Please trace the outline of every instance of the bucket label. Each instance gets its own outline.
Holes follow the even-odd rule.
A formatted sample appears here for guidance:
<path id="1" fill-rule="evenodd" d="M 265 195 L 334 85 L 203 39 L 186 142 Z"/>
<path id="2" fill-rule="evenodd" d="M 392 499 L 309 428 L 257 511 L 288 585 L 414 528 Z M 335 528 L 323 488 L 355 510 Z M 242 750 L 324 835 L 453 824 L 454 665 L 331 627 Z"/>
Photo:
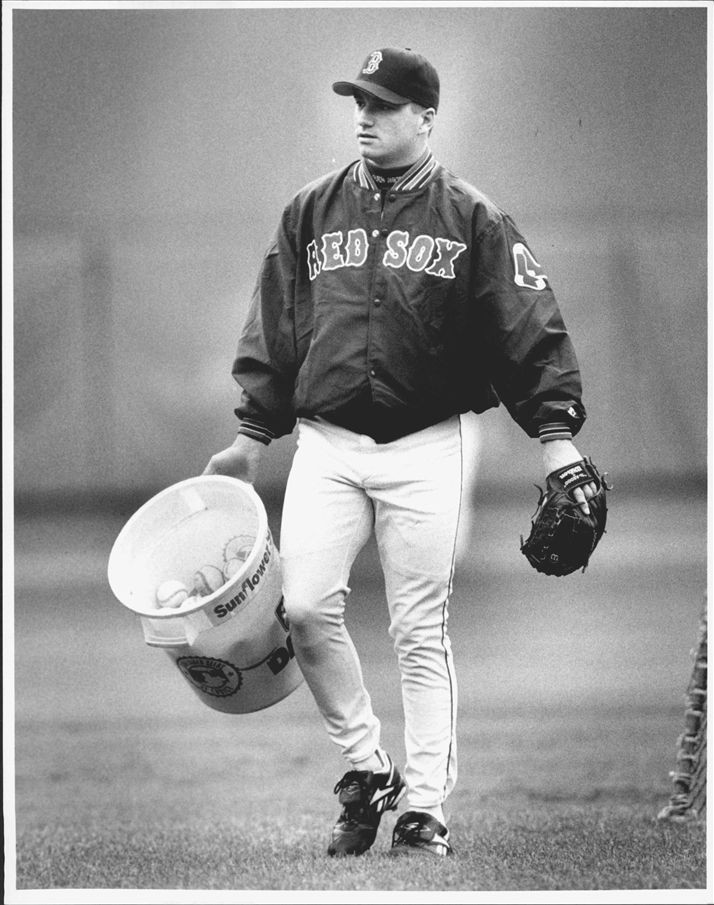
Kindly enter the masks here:
<path id="1" fill-rule="evenodd" d="M 267 655 L 251 665 L 239 667 L 219 658 L 193 656 L 179 657 L 176 663 L 186 679 L 203 693 L 217 697 L 225 697 L 235 694 L 243 685 L 243 673 L 266 666 L 272 676 L 276 676 L 283 671 L 294 658 L 295 654 L 291 638 L 287 634 L 284 645 L 275 646 Z"/>
<path id="2" fill-rule="evenodd" d="M 179 668 L 188 681 L 205 693 L 217 697 L 224 697 L 234 694 L 240 687 L 242 683 L 242 677 L 239 669 L 226 661 L 217 658 L 197 657 L 180 657 L 177 662 Z"/>
<path id="3" fill-rule="evenodd" d="M 244 578 L 237 593 L 228 600 L 217 603 L 207 614 L 214 625 L 220 624 L 226 617 L 230 617 L 241 606 L 257 593 L 265 574 L 274 552 L 271 532 L 268 530 L 263 554 L 252 573 Z"/>

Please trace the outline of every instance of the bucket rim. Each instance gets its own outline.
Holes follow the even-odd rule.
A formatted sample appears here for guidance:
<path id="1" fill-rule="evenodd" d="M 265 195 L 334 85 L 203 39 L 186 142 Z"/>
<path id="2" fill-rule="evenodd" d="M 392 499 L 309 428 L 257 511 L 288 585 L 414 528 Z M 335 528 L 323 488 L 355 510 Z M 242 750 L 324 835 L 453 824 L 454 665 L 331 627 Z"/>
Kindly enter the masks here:
<path id="1" fill-rule="evenodd" d="M 137 615 L 155 619 L 179 619 L 202 610 L 219 596 L 224 594 L 226 585 L 234 582 L 239 573 L 214 592 L 199 599 L 197 603 L 186 609 L 159 608 L 141 607 L 131 604 L 118 592 L 121 582 L 117 573 L 120 547 L 134 525 L 152 508 L 164 498 L 184 489 L 197 486 L 220 485 L 237 487 L 251 499 L 255 506 L 258 517 L 258 526 L 251 554 L 253 556 L 258 545 L 263 543 L 264 536 L 269 532 L 267 515 L 263 502 L 251 484 L 240 479 L 225 475 L 199 475 L 172 484 L 159 491 L 148 499 L 129 517 L 121 528 L 112 545 L 107 564 L 107 578 L 112 591 L 119 602 Z"/>

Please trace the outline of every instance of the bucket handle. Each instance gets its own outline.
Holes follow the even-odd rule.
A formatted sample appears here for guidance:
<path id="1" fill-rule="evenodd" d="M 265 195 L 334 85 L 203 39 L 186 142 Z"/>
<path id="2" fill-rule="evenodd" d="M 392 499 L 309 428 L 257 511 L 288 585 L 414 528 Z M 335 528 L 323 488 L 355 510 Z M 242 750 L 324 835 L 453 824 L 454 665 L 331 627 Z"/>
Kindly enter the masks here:
<path id="1" fill-rule="evenodd" d="M 153 620 L 147 617 L 140 617 L 144 633 L 144 639 L 147 645 L 162 648 L 175 648 L 193 644 L 200 635 L 214 626 L 202 610 L 197 610 L 182 616 L 178 615 L 171 618 L 181 623 L 177 630 L 183 633 L 164 638 L 156 634 L 155 624 L 159 620 Z"/>

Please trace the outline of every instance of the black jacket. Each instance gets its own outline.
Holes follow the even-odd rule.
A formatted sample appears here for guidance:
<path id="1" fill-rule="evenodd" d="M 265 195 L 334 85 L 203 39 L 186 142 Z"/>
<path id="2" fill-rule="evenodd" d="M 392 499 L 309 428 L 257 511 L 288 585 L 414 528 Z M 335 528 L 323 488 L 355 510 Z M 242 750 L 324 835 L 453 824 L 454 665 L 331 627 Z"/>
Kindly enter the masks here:
<path id="1" fill-rule="evenodd" d="M 233 375 L 243 392 L 236 414 L 245 421 L 247 434 L 260 424 L 270 438 L 290 433 L 298 417 L 321 417 L 368 434 L 371 417 L 375 424 L 392 423 L 399 435 L 469 410 L 481 412 L 502 402 L 527 435 L 574 436 L 585 419 L 578 362 L 548 279 L 510 217 L 477 190 L 437 163 L 429 151 L 383 196 L 361 160 L 309 184 L 285 208 L 275 236 L 264 258 L 234 362 Z"/>

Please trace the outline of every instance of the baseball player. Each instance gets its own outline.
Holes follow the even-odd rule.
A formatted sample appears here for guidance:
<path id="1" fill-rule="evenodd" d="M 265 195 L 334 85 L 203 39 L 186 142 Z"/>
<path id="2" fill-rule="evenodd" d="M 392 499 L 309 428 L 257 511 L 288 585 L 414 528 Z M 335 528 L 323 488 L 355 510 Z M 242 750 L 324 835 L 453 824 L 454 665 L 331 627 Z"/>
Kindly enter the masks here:
<path id="1" fill-rule="evenodd" d="M 503 405 L 528 436 L 540 441 L 546 474 L 581 458 L 572 440 L 585 420 L 578 363 L 546 273 L 509 215 L 435 159 L 429 144 L 439 105 L 439 78 L 432 64 L 411 49 L 386 47 L 369 52 L 355 79 L 335 82 L 332 90 L 353 100 L 358 160 L 307 185 L 289 201 L 264 256 L 232 371 L 242 393 L 236 412 L 241 422 L 233 445 L 212 457 L 204 473 L 222 473 L 254 482 L 265 445 L 298 427 L 297 447 L 286 488 L 280 533 L 285 605 L 296 656 L 328 732 L 350 767 L 334 788 L 341 810 L 328 845 L 329 855 L 360 855 L 373 845 L 382 815 L 405 798 L 406 809 L 395 823 L 390 853 L 442 857 L 452 852 L 444 806 L 457 777 L 457 686 L 447 626 L 463 475 L 460 414 Z M 374 712 L 357 651 L 344 624 L 351 566 L 374 531 L 384 576 L 389 625 L 401 677 L 406 761 L 401 770 L 381 746 L 379 718 Z M 576 491 L 583 510 L 596 488 L 588 484 Z"/>

